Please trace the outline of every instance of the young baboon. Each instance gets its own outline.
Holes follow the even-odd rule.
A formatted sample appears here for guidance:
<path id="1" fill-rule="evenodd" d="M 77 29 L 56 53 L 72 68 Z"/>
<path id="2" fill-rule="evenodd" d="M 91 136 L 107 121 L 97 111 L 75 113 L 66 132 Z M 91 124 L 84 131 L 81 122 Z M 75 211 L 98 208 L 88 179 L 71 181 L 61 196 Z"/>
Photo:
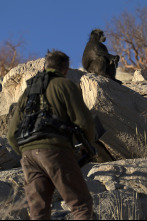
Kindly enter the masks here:
<path id="1" fill-rule="evenodd" d="M 96 29 L 91 32 L 90 38 L 86 46 L 83 54 L 82 61 L 83 66 L 87 71 L 91 73 L 96 73 L 97 75 L 101 75 L 110 78 L 115 81 L 121 84 L 121 81 L 115 79 L 116 71 L 116 69 L 118 65 L 119 60 L 119 56 L 117 55 L 112 55 L 108 53 L 108 49 L 107 48 L 102 42 L 106 42 L 106 38 L 103 31 L 99 29 Z"/>

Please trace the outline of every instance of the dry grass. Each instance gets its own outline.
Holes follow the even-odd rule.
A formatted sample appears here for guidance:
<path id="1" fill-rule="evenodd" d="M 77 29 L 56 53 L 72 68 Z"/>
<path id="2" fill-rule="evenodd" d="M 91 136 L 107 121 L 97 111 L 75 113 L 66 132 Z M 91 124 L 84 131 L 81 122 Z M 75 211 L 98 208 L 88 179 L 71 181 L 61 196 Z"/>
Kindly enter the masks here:
<path id="1" fill-rule="evenodd" d="M 105 197 L 102 199 L 100 199 L 100 203 L 98 206 L 98 220 L 110 220 L 139 220 L 141 217 L 142 215 L 140 210 L 139 212 L 138 202 L 137 204 L 138 198 L 138 194 L 135 192 L 127 198 L 120 199 L 121 194 L 120 196 L 119 191 L 111 196 L 106 205 L 105 204 L 107 200 Z"/>

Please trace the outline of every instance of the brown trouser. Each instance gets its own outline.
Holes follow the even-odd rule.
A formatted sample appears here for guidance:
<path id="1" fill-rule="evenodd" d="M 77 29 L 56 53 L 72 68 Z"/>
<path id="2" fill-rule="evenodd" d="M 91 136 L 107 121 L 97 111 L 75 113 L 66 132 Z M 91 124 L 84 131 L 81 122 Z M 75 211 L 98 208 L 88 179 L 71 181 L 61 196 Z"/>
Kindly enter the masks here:
<path id="1" fill-rule="evenodd" d="M 92 199 L 79 167 L 75 159 L 71 150 L 65 149 L 40 149 L 30 150 L 23 153 L 21 163 L 23 169 L 25 180 L 25 191 L 27 198 L 30 210 L 30 218 L 33 220 L 50 220 L 51 211 L 50 207 L 54 190 L 56 188 L 64 200 L 70 208 L 74 218 L 74 220 L 88 220 L 92 219 L 93 207 Z"/>

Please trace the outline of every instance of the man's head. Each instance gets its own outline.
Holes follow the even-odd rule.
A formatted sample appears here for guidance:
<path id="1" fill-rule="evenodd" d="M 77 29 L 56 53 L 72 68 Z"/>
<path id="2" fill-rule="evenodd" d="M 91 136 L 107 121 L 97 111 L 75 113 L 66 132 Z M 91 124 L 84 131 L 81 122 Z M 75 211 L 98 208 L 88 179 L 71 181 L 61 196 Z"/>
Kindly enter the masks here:
<path id="1" fill-rule="evenodd" d="M 64 53 L 60 51 L 51 50 L 53 51 L 51 53 L 48 49 L 48 52 L 45 57 L 45 70 L 50 69 L 55 69 L 59 71 L 64 74 L 66 74 L 67 71 L 69 67 L 69 57 Z"/>
<path id="2" fill-rule="evenodd" d="M 92 31 L 90 37 L 91 40 L 96 40 L 98 42 L 105 42 L 106 41 L 106 37 L 104 36 L 104 32 L 103 31 L 99 29 L 96 29 Z"/>

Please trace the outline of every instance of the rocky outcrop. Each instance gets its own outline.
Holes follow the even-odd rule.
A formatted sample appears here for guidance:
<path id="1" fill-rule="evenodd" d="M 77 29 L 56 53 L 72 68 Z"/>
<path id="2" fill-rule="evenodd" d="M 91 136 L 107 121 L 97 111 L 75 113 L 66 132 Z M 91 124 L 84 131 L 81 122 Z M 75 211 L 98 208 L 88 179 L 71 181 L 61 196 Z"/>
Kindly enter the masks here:
<path id="1" fill-rule="evenodd" d="M 26 63 L 27 64 L 21 64 L 14 68 L 10 70 L 10 71 L 4 78 L 2 84 L 2 91 L 0 94 L 0 115 L 3 115 L 8 113 L 10 105 L 13 103 L 15 103 L 19 100 L 18 99 L 24 90 L 26 86 L 26 85 L 25 81 L 29 78 L 30 78 L 37 74 L 37 72 L 43 70 L 44 61 L 44 57 L 43 59 L 39 59 L 35 61 L 31 61 Z"/>
<path id="2" fill-rule="evenodd" d="M 147 157 L 146 145 L 147 121 L 146 122 L 147 101 L 145 97 L 147 93 L 147 81 L 135 82 L 125 82 L 122 86 L 109 79 L 94 74 L 90 74 L 83 71 L 70 69 L 67 77 L 79 85 L 80 85 L 84 100 L 94 117 L 98 116 L 107 132 L 101 137 L 101 141 L 115 160 L 121 160 L 102 164 L 94 163 L 89 164 L 82 169 L 83 174 L 94 200 L 94 210 L 98 219 L 102 220 L 111 219 L 109 220 L 132 219 L 147 219 L 147 160 L 144 158 Z M 15 105 L 26 86 L 26 80 L 35 75 L 37 72 L 42 70 L 44 65 L 44 58 L 24 64 L 21 64 L 9 72 L 3 80 L 2 87 L 2 91 L 0 94 L 0 181 L 0 219 L 7 220 L 20 220 L 29 219 L 28 205 L 24 194 L 23 181 L 23 174 L 19 164 L 20 159 L 12 150 L 7 142 L 6 135 L 8 128 L 8 123 L 12 116 L 15 109 Z M 53 199 L 52 208 L 52 219 L 69 219 L 69 212 L 67 207 L 60 197 L 59 193 L 56 192 Z M 103 146 L 98 148 L 99 153 L 104 151 Z"/>
<path id="3" fill-rule="evenodd" d="M 142 81 L 147 81 L 147 71 L 145 68 L 144 70 L 138 69 L 140 70 L 136 70 L 133 77 L 132 81 L 138 82 L 139 80 L 139 82 Z"/>
<path id="4" fill-rule="evenodd" d="M 132 73 L 130 73 L 123 71 L 121 67 L 118 67 L 116 70 L 116 79 L 117 79 L 123 82 L 124 83 L 125 82 L 132 81 L 134 73 L 130 72 Z"/>
<path id="5" fill-rule="evenodd" d="M 124 86 L 118 84 L 111 80 L 92 74 L 88 74 L 81 77 L 81 87 L 84 101 L 94 116 L 98 116 L 106 130 L 106 132 L 101 140 L 109 150 L 116 160 L 122 159 L 147 156 L 146 147 L 146 143 L 147 123 L 145 118 L 143 114 L 147 109 L 147 102 L 146 98 L 142 97 L 137 93 Z"/>
<path id="6" fill-rule="evenodd" d="M 136 159 L 134 160 L 123 160 L 115 162 L 100 164 L 95 164 L 93 163 L 89 164 L 82 169 L 82 172 L 91 194 L 93 198 L 94 206 L 94 211 L 98 220 L 141 220 L 141 219 L 145 220 L 147 217 L 147 213 L 146 209 L 147 203 L 147 159 Z M 23 185 L 23 174 L 21 168 L 11 170 L 7 171 L 0 172 L 0 204 L 3 207 L 0 207 L 0 219 L 6 220 L 7 219 L 20 220 L 29 219 L 28 211 L 28 207 L 24 192 Z M 69 210 L 65 203 L 57 192 L 54 195 L 52 205 L 52 220 L 61 220 L 69 218 Z"/>
<path id="7" fill-rule="evenodd" d="M 140 81 L 142 82 L 138 81 L 140 82 L 136 81 L 137 82 L 134 81 L 132 82 L 128 82 L 124 83 L 124 87 L 125 86 L 129 88 L 135 92 L 136 92 L 142 96 L 146 98 L 147 98 L 147 81 Z"/>
<path id="8" fill-rule="evenodd" d="M 102 122 L 104 127 L 107 131 L 101 140 L 116 160 L 121 159 L 138 157 L 142 157 L 147 155 L 146 146 L 146 139 L 147 125 L 146 120 L 143 113 L 147 110 L 147 100 L 134 91 L 130 89 L 124 85 L 122 86 L 111 80 L 94 74 L 89 74 L 85 72 L 78 70 L 74 70 L 70 69 L 68 73 L 67 77 L 76 83 L 80 85 L 85 103 L 91 111 L 94 116 L 98 116 Z M 26 80 L 35 75 L 37 72 L 42 70 L 44 65 L 44 58 L 35 61 L 31 61 L 25 64 L 21 64 L 19 65 L 8 73 L 3 80 L 3 91 L 0 93 L 1 99 L 0 109 L 1 135 L 6 135 L 8 128 L 8 122 L 12 114 L 11 113 L 10 106 L 13 111 L 12 104 L 17 102 L 20 96 L 23 92 L 26 86 Z"/>
<path id="9" fill-rule="evenodd" d="M 124 82 L 124 85 L 134 91 L 147 98 L 147 70 L 145 69 L 143 70 L 137 70 L 135 71 L 133 76 L 132 81 L 130 81 Z"/>
<path id="10" fill-rule="evenodd" d="M 97 181 L 97 190 L 100 189 L 99 186 L 103 186 L 106 190 L 101 193 L 99 193 L 93 198 L 97 201 L 96 205 L 98 205 L 96 209 L 96 214 L 97 212 L 99 220 L 127 220 L 132 219 L 136 220 L 145 219 L 147 216 L 146 208 L 147 204 L 147 179 L 146 175 L 147 161 L 146 159 L 138 159 L 134 160 L 127 160 L 123 161 L 123 160 L 115 162 L 102 164 L 101 165 L 95 164 L 89 172 L 87 176 L 92 180 Z"/>
<path id="11" fill-rule="evenodd" d="M 93 197 L 94 205 L 94 211 L 96 215 L 97 220 L 141 220 L 141 219 L 145 220 L 147 217 L 147 213 L 146 209 L 147 203 L 147 179 L 146 175 L 147 171 L 147 159 L 136 159 L 134 160 L 123 160 L 115 162 L 100 164 L 89 164 L 83 168 L 83 173 L 88 186 L 91 193 Z M 61 204 L 63 208 L 67 211 L 67 208 L 63 202 Z"/>
<path id="12" fill-rule="evenodd" d="M 0 92 L 0 116 L 3 115 L 8 114 L 10 105 L 13 103 L 16 103 L 26 87 L 26 80 L 36 75 L 38 71 L 42 71 L 44 66 L 45 58 L 39 59 L 34 61 L 30 61 L 24 64 L 20 64 L 16 67 L 10 70 L 10 71 L 4 78 L 2 84 L 2 92 Z M 143 95 L 146 93 L 146 89 L 142 89 L 142 84 L 140 85 L 139 83 L 131 87 L 132 83 L 130 83 L 130 79 L 132 79 L 132 74 L 130 74 L 124 73 L 119 70 L 117 73 L 117 78 L 123 81 L 127 84 L 125 86 L 127 86 L 134 90 Z M 88 73 L 82 70 L 76 70 L 70 69 L 67 76 L 68 78 L 78 84 L 80 83 L 81 76 L 82 76 Z M 142 90 L 144 91 L 143 94 L 142 94 Z M 128 82 L 129 80 L 129 84 L 126 83 Z M 127 79 L 127 82 L 126 81 L 125 79 Z"/>

